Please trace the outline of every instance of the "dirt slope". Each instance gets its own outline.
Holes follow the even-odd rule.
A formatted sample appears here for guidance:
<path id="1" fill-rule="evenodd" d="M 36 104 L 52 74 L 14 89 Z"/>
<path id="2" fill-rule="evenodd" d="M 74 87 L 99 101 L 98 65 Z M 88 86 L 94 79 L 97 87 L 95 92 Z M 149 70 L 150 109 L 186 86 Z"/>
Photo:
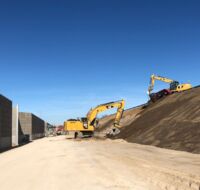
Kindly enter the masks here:
<path id="1" fill-rule="evenodd" d="M 140 117 L 135 120 L 129 125 L 125 127 L 117 137 L 124 139 L 130 142 L 152 145 L 160 147 L 191 152 L 196 153 L 200 153 L 200 88 L 194 88 L 194 89 L 184 92 L 171 95 L 147 107 L 142 113 Z"/>
<path id="2" fill-rule="evenodd" d="M 138 118 L 143 110 L 143 106 L 137 106 L 139 107 L 132 108 L 124 111 L 121 121 L 120 120 L 120 124 L 123 128 L 124 127 L 131 124 L 136 118 Z M 113 127 L 113 125 L 116 114 L 111 114 L 113 115 L 109 115 L 104 117 L 99 120 L 99 125 L 97 129 L 98 132 L 105 132 L 111 128 Z"/>

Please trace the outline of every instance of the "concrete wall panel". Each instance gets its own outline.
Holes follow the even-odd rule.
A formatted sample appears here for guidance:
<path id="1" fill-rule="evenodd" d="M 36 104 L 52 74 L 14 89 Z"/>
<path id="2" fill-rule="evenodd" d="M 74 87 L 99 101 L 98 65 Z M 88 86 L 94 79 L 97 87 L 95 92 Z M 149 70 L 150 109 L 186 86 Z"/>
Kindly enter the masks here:
<path id="1" fill-rule="evenodd" d="M 25 138 L 26 141 L 28 137 L 30 141 L 38 138 L 44 137 L 45 133 L 45 122 L 43 120 L 31 113 L 27 113 L 21 112 L 19 114 L 19 138 L 21 143 Z"/>
<path id="2" fill-rule="evenodd" d="M 11 147 L 12 145 L 12 101 L 11 101 L 2 95 L 0 95 L 0 149 L 6 149 Z"/>

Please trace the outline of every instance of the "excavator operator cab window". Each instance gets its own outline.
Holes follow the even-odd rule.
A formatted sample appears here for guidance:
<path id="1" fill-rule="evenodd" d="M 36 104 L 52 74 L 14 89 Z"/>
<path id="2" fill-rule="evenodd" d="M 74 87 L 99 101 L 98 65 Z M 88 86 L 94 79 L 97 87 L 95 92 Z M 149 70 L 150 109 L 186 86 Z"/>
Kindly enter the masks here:
<path id="1" fill-rule="evenodd" d="M 88 129 L 88 123 L 87 118 L 83 117 L 85 118 L 81 118 L 81 122 L 83 123 L 83 127 L 86 129 Z"/>
<path id="2" fill-rule="evenodd" d="M 84 122 L 82 123 L 87 122 L 87 118 L 83 117 L 82 119 L 81 117 L 81 121 Z"/>
<path id="3" fill-rule="evenodd" d="M 176 90 L 179 84 L 179 82 L 177 81 L 172 81 L 174 82 L 170 83 L 170 90 Z"/>

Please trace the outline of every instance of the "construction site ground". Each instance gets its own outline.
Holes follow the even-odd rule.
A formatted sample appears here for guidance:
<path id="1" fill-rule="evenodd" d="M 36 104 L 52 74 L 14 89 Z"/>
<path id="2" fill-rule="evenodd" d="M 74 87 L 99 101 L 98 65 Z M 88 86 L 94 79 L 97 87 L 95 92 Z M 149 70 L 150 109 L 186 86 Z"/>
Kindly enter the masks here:
<path id="1" fill-rule="evenodd" d="M 125 142 L 124 140 L 112 140 L 84 139 L 82 140 L 66 139 L 66 136 L 58 136 L 37 140 L 27 145 L 2 153 L 0 157 L 0 189 L 5 190 L 9 190 L 13 189 L 18 190 L 64 190 L 68 189 L 79 190 L 102 190 L 106 189 L 113 190 L 191 190 L 200 190 L 200 155 L 179 151 L 163 149 L 156 147 Z"/>

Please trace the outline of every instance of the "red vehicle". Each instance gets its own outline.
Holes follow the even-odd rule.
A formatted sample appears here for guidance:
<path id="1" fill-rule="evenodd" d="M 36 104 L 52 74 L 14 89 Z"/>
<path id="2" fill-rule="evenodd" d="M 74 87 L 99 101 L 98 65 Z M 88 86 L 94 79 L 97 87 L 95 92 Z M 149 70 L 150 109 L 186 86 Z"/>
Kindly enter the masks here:
<path id="1" fill-rule="evenodd" d="M 174 92 L 169 89 L 164 89 L 158 92 L 154 93 L 152 93 L 150 94 L 150 98 L 152 102 L 155 102 L 160 99 L 171 94 L 174 94 L 172 93 Z"/>
<path id="2" fill-rule="evenodd" d="M 61 124 L 61 126 L 56 127 L 56 134 L 58 135 L 62 135 L 64 131 L 64 128 Z"/>

